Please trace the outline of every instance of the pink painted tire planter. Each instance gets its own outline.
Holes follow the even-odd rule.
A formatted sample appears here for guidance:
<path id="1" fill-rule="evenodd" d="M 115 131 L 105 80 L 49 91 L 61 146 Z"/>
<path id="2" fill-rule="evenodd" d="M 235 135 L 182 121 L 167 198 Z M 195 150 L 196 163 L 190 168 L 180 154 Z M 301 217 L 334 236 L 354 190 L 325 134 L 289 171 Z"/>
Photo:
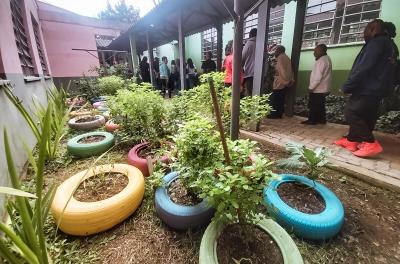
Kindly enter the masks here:
<path id="1" fill-rule="evenodd" d="M 139 156 L 139 152 L 149 146 L 149 143 L 145 142 L 134 146 L 129 152 L 128 155 L 128 163 L 133 166 L 137 167 L 142 173 L 145 177 L 149 177 L 149 173 L 147 164 L 147 160 Z M 168 163 L 169 159 L 167 156 L 163 156 L 160 160 L 164 163 Z"/>

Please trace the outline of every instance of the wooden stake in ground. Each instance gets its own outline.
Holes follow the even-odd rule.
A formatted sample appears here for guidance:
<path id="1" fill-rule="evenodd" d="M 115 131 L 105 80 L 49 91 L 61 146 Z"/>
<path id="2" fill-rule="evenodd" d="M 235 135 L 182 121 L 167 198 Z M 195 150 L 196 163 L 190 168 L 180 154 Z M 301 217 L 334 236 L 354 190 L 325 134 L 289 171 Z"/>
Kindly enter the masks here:
<path id="1" fill-rule="evenodd" d="M 220 112 L 218 101 L 215 89 L 213 82 L 213 80 L 210 76 L 208 79 L 210 90 L 211 96 L 212 98 L 214 111 L 220 135 L 223 148 L 225 160 L 225 161 L 228 166 L 231 162 L 227 146 L 225 135 Z"/>

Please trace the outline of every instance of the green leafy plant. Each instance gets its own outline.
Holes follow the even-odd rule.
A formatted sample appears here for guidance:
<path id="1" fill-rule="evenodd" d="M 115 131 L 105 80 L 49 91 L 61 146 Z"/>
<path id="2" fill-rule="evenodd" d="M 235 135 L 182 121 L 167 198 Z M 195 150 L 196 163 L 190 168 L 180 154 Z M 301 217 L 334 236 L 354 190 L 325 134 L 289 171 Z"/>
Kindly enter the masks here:
<path id="1" fill-rule="evenodd" d="M 68 89 L 67 90 L 70 96 L 81 96 L 89 100 L 90 99 L 100 96 L 100 91 L 98 87 L 97 86 L 97 82 L 96 78 L 83 76 L 83 77 L 78 79 L 78 80 L 73 81 L 74 86 L 75 88 L 74 90 Z"/>
<path id="2" fill-rule="evenodd" d="M 35 173 L 35 193 L 37 198 L 34 203 L 31 203 L 26 196 L 17 196 L 14 202 L 10 201 L 7 208 L 8 212 L 11 217 L 11 227 L 0 222 L 0 230 L 4 233 L 4 237 L 0 238 L 0 255 L 10 263 L 17 264 L 23 261 L 30 264 L 51 263 L 47 249 L 43 226 L 49 212 L 52 200 L 55 193 L 55 187 L 53 184 L 44 194 L 44 170 L 47 153 L 47 144 L 50 137 L 52 105 L 50 105 L 47 109 L 43 122 L 41 134 L 41 139 L 38 143 L 38 155 L 37 159 L 33 158 L 31 151 L 28 156 Z M 8 170 L 11 180 L 12 185 L 14 189 L 21 190 L 21 183 L 17 174 L 12 155 L 8 137 L 6 130 L 4 130 L 4 144 Z"/>
<path id="3" fill-rule="evenodd" d="M 160 141 L 166 134 L 165 127 L 164 129 L 166 109 L 165 102 L 158 92 L 151 89 L 146 86 L 136 85 L 130 88 L 131 90 L 126 89 L 118 90 L 116 95 L 109 98 L 107 102 L 111 115 L 118 123 L 122 125 L 122 130 L 128 137 L 137 142 L 142 140 L 146 140 L 152 142 Z"/>
<path id="4" fill-rule="evenodd" d="M 208 81 L 208 78 L 211 77 L 213 81 L 217 95 L 220 110 L 225 132 L 229 134 L 231 115 L 231 89 L 224 86 L 224 73 L 209 73 L 201 76 L 199 85 L 187 91 L 182 92 L 181 96 L 173 98 L 169 106 L 168 117 L 172 133 L 176 133 L 178 129 L 179 125 L 192 118 L 193 114 L 202 115 L 208 118 L 214 118 L 214 114 Z M 271 109 L 267 102 L 270 95 L 264 95 L 262 96 L 258 96 L 246 97 L 240 101 L 240 123 L 241 127 L 247 127 L 252 124 L 260 121 L 267 116 Z"/>
<path id="5" fill-rule="evenodd" d="M 389 112 L 379 117 L 378 122 L 377 120 L 376 128 L 381 131 L 388 133 L 396 134 L 400 133 L 400 111 L 389 111 Z"/>
<path id="6" fill-rule="evenodd" d="M 65 125 L 69 118 L 69 114 L 73 106 L 72 104 L 68 109 L 65 103 L 67 97 L 66 93 L 62 88 L 60 89 L 53 87 L 47 91 L 47 95 L 48 103 L 47 107 L 40 104 L 34 103 L 36 113 L 32 114 L 23 105 L 21 100 L 12 93 L 10 86 L 6 86 L 4 90 L 7 96 L 18 110 L 31 129 L 37 141 L 40 142 L 45 138 L 47 140 L 46 145 L 46 160 L 52 160 L 56 158 L 58 149 L 61 141 L 66 134 Z M 48 111 L 50 111 L 48 119 L 51 128 L 49 137 L 43 137 L 44 123 L 45 125 L 44 119 Z"/>
<path id="7" fill-rule="evenodd" d="M 277 164 L 280 166 L 290 168 L 305 168 L 307 177 L 314 181 L 321 177 L 323 173 L 322 169 L 328 162 L 328 158 L 329 152 L 325 148 L 319 147 L 314 150 L 310 149 L 299 143 L 290 142 L 286 145 L 286 149 L 292 154 L 289 158 L 279 160 Z"/>
<path id="8" fill-rule="evenodd" d="M 103 77 L 98 79 L 98 86 L 101 93 L 101 94 L 106 95 L 115 95 L 118 90 L 125 88 L 125 82 L 122 78 L 118 76 L 113 75 L 111 76 Z"/>

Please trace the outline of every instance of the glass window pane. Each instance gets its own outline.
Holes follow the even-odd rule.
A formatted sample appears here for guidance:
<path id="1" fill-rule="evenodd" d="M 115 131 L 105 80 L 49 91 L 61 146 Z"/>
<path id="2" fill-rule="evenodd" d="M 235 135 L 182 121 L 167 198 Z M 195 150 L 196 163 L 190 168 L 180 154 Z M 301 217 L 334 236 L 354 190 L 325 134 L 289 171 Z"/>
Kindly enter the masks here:
<path id="1" fill-rule="evenodd" d="M 331 3 L 323 4 L 321 7 L 321 12 L 324 12 L 334 10 L 336 9 L 336 2 L 329 2 Z"/>
<path id="2" fill-rule="evenodd" d="M 308 2 L 308 6 L 313 6 L 321 4 L 321 0 L 309 0 Z"/>
<path id="3" fill-rule="evenodd" d="M 364 6 L 363 11 L 367 11 L 378 10 L 380 9 L 380 2 L 375 2 L 373 3 L 368 3 L 364 4 Z"/>
<path id="4" fill-rule="evenodd" d="M 362 16 L 362 21 L 366 21 L 366 20 L 368 21 L 379 17 L 379 11 L 374 11 L 376 12 L 372 12 L 364 13 Z"/>
<path id="5" fill-rule="evenodd" d="M 310 15 L 320 13 L 321 6 L 314 6 L 316 7 L 312 7 L 307 9 L 307 15 Z"/>
<path id="6" fill-rule="evenodd" d="M 357 5 L 353 6 L 350 6 L 346 8 L 346 15 L 350 14 L 359 13 L 362 11 L 362 5 Z"/>
<path id="7" fill-rule="evenodd" d="M 361 21 L 361 14 L 355 14 L 357 15 L 346 16 L 344 20 L 344 23 L 347 24 L 359 22 Z"/>

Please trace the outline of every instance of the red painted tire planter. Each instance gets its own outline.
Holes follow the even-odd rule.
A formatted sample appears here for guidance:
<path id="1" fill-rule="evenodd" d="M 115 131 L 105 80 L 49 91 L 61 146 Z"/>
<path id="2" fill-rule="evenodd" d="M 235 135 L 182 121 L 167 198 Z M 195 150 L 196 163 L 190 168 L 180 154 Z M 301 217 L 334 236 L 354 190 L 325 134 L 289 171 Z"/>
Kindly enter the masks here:
<path id="1" fill-rule="evenodd" d="M 113 132 L 121 127 L 120 126 L 120 125 L 115 123 L 111 120 L 110 120 L 106 122 L 105 126 L 105 130 L 108 132 Z"/>
<path id="2" fill-rule="evenodd" d="M 139 156 L 139 152 L 144 149 L 148 147 L 149 147 L 149 143 L 145 142 L 146 143 L 142 143 L 135 146 L 129 151 L 128 156 L 128 163 L 133 166 L 137 167 L 142 173 L 145 177 L 149 176 L 148 166 L 147 164 L 147 160 Z M 160 160 L 164 163 L 168 163 L 169 159 L 167 156 L 163 156 Z"/>

